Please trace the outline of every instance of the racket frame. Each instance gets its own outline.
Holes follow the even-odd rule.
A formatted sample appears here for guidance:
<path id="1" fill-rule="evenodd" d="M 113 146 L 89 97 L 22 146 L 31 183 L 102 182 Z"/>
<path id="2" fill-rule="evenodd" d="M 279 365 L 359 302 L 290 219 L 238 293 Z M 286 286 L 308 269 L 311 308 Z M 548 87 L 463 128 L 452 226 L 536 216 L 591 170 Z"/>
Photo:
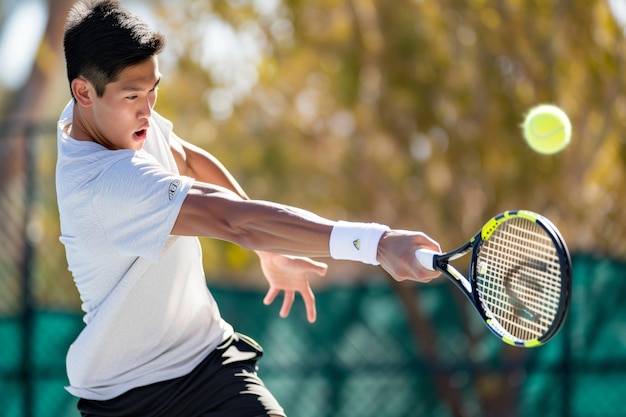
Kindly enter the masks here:
<path id="1" fill-rule="evenodd" d="M 559 231 L 548 219 L 543 216 L 528 210 L 510 210 L 497 215 L 488 221 L 469 241 L 452 251 L 440 254 L 432 253 L 432 267 L 446 276 L 466 295 L 490 330 L 505 343 L 514 346 L 529 348 L 543 345 L 555 335 L 562 325 L 569 309 L 571 294 L 571 258 L 566 245 Z M 477 260 L 479 249 L 484 241 L 488 240 L 493 232 L 499 225 L 516 217 L 522 217 L 535 223 L 545 230 L 554 245 L 558 254 L 561 276 L 561 289 L 559 303 L 554 319 L 547 331 L 539 337 L 528 340 L 519 340 L 508 333 L 500 324 L 482 300 L 476 290 L 477 284 Z M 465 256 L 471 251 L 471 256 L 468 277 L 459 272 L 450 262 Z"/>

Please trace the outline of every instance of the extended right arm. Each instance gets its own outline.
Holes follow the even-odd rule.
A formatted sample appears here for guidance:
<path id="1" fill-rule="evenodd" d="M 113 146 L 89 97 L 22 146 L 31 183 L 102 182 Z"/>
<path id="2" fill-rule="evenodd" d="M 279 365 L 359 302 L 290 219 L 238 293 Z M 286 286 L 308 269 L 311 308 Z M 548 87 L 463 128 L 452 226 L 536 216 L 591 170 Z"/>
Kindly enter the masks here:
<path id="1" fill-rule="evenodd" d="M 321 217 L 305 210 L 271 202 L 245 199 L 226 188 L 195 181 L 184 202 L 172 231 L 173 235 L 201 236 L 225 240 L 249 249 L 292 255 L 310 257 L 331 257 L 329 242 L 333 229 L 339 227 L 338 223 Z M 397 280 L 411 280 L 427 282 L 438 276 L 438 273 L 423 269 L 415 257 L 415 249 L 424 248 L 440 251 L 439 245 L 423 233 L 398 230 L 391 230 L 383 234 L 378 245 L 376 257 L 381 266 Z"/>

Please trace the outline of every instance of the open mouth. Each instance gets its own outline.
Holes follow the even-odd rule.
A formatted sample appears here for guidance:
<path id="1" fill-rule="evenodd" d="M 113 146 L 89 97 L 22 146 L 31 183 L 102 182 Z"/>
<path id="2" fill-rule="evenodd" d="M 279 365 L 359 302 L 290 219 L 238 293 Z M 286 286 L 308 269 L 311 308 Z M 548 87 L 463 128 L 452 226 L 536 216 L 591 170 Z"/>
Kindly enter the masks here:
<path id="1" fill-rule="evenodd" d="M 135 140 L 145 140 L 147 134 L 147 130 L 145 129 L 141 129 L 141 130 L 134 132 L 133 137 L 134 135 Z"/>

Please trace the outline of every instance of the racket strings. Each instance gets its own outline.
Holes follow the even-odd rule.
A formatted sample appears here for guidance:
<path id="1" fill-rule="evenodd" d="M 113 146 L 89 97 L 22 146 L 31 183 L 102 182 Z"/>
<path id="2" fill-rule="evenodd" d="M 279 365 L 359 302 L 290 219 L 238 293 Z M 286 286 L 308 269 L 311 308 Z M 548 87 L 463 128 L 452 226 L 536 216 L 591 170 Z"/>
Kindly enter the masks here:
<path id="1" fill-rule="evenodd" d="M 476 265 L 477 289 L 479 296 L 486 308 L 506 331 L 515 338 L 521 340 L 531 340 L 541 336 L 547 332 L 557 315 L 561 294 L 561 269 L 557 251 L 548 233 L 536 223 L 524 218 L 513 218 L 501 224 L 482 245 L 478 254 Z"/>

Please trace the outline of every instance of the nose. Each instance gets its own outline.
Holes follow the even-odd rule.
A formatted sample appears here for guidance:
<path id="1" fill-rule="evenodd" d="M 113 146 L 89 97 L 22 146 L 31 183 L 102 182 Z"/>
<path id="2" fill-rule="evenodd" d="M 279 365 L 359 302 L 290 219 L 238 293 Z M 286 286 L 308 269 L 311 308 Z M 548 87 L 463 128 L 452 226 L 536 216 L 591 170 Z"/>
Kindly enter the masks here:
<path id="1" fill-rule="evenodd" d="M 138 112 L 139 119 L 140 118 L 150 118 L 150 117 L 152 113 L 154 102 L 149 98 L 147 98 L 142 104 Z"/>

